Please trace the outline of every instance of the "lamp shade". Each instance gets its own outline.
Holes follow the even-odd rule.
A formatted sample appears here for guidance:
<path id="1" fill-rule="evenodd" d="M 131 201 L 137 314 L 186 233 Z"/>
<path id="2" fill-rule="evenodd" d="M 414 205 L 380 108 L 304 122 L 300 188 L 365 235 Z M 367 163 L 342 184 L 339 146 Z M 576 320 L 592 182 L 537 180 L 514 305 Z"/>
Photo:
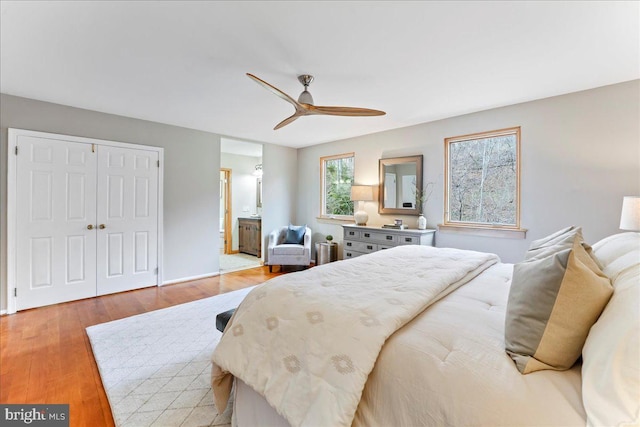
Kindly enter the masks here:
<path id="1" fill-rule="evenodd" d="M 623 230 L 636 231 L 640 231 L 640 196 L 625 196 L 623 199 L 623 203 L 620 224 L 619 228 Z"/>
<path id="2" fill-rule="evenodd" d="M 374 201 L 373 194 L 373 187 L 364 185 L 353 185 L 351 188 L 351 201 Z"/>

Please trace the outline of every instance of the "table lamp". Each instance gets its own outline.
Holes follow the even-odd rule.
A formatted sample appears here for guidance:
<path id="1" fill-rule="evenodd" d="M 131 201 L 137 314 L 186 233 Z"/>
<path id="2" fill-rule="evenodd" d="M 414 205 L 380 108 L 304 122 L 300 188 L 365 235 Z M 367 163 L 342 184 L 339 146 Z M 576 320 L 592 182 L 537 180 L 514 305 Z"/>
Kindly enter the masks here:
<path id="1" fill-rule="evenodd" d="M 364 201 L 373 201 L 373 187 L 364 185 L 353 185 L 351 188 L 351 201 L 358 201 L 358 210 L 354 214 L 354 218 L 356 225 L 365 226 L 368 220 L 368 216 L 364 209 Z"/>
<path id="2" fill-rule="evenodd" d="M 636 231 L 640 231 L 640 196 L 624 196 L 620 224 L 620 229 L 623 230 Z"/>

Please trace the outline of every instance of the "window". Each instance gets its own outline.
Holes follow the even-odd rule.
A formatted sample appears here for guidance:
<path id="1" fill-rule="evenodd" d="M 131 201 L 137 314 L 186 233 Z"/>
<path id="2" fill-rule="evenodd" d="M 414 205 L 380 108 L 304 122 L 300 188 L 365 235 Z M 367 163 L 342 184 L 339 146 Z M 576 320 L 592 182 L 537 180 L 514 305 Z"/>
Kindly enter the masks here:
<path id="1" fill-rule="evenodd" d="M 350 200 L 350 192 L 354 176 L 354 153 L 348 153 L 339 155 L 323 157 L 320 159 L 321 165 L 321 216 L 335 218 L 347 217 L 352 218 L 354 211 L 353 201 Z"/>
<path id="2" fill-rule="evenodd" d="M 519 161 L 520 127 L 506 129 L 445 139 L 445 226 L 476 227 L 510 230 L 520 230 L 519 193 Z"/>

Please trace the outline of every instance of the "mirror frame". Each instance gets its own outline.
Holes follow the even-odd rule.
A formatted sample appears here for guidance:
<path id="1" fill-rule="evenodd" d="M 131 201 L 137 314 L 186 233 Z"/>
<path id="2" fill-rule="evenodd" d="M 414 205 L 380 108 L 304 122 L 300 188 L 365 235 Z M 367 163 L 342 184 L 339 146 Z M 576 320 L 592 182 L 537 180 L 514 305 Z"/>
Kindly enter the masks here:
<path id="1" fill-rule="evenodd" d="M 404 208 L 385 208 L 384 203 L 385 166 L 409 163 L 416 163 L 416 191 L 421 192 L 423 188 L 423 155 L 417 155 L 415 156 L 411 156 L 391 158 L 379 159 L 379 195 L 378 214 L 385 214 L 417 215 L 421 214 L 417 205 L 414 209 Z"/>

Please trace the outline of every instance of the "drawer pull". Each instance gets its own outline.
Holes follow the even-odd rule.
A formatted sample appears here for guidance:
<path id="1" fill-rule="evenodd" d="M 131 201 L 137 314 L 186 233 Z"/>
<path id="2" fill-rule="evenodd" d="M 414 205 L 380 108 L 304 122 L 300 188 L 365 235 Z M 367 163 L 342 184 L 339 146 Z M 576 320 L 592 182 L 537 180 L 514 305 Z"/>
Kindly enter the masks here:
<path id="1" fill-rule="evenodd" d="M 373 250 L 373 246 L 371 245 L 367 245 L 367 249 L 372 250 Z"/>
<path id="2" fill-rule="evenodd" d="M 370 238 L 370 233 L 365 233 L 364 236 L 368 238 L 369 236 Z"/>
<path id="3" fill-rule="evenodd" d="M 393 238 L 393 236 L 389 235 L 387 235 L 386 238 L 388 240 L 392 240 Z"/>
<path id="4" fill-rule="evenodd" d="M 351 231 L 349 233 L 350 237 L 351 236 L 355 235 L 355 232 Z"/>
<path id="5" fill-rule="evenodd" d="M 406 237 L 405 240 L 405 242 L 412 242 L 412 238 L 408 237 Z"/>
<path id="6" fill-rule="evenodd" d="M 347 242 L 346 245 L 348 246 L 352 246 L 352 242 Z"/>
<path id="7" fill-rule="evenodd" d="M 347 252 L 346 255 L 347 257 L 351 257 L 352 255 L 352 253 L 351 252 Z"/>

